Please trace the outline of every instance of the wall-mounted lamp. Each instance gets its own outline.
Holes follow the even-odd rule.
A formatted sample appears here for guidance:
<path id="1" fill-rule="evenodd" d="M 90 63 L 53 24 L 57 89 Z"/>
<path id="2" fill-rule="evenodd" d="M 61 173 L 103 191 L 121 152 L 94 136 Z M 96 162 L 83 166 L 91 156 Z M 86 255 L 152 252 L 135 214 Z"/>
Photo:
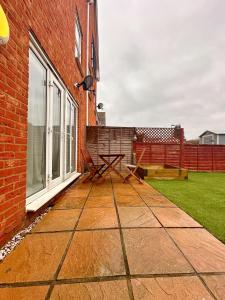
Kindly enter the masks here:
<path id="1" fill-rule="evenodd" d="M 3 9 L 1 5 L 0 6 L 0 44 L 4 45 L 5 44 L 8 42 L 10 33 L 9 30 L 9 25 L 7 19 L 7 18 Z"/>
<path id="2" fill-rule="evenodd" d="M 97 107 L 99 110 L 103 110 L 104 104 L 102 103 L 98 103 Z"/>

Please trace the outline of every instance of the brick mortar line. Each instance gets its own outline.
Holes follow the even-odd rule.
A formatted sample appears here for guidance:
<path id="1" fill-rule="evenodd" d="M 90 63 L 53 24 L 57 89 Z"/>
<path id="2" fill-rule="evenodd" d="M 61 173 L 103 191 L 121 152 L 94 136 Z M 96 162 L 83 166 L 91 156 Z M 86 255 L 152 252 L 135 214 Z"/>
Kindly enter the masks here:
<path id="1" fill-rule="evenodd" d="M 193 269 L 194 270 L 194 274 L 198 277 L 201 282 L 202 282 L 206 289 L 212 297 L 216 300 L 218 299 L 215 296 L 206 284 L 199 274 L 196 269 L 192 264 L 188 258 L 186 256 L 178 245 L 173 239 L 168 232 L 167 229 L 170 229 L 163 226 L 163 225 L 154 213 L 151 208 L 152 207 L 148 207 L 154 216 L 160 223 L 162 226 L 162 230 L 163 228 L 169 238 L 175 246 L 179 250 L 181 254 L 190 265 Z M 141 198 L 142 198 L 137 190 L 134 188 L 135 190 Z M 144 199 L 142 199 L 145 203 L 146 203 Z M 169 200 L 166 196 L 165 197 Z M 201 228 L 200 226 L 198 229 Z M 179 228 L 182 229 L 182 228 L 183 227 Z"/>
<path id="2" fill-rule="evenodd" d="M 74 236 L 76 232 L 76 229 L 80 220 L 82 214 L 86 203 L 89 196 L 93 187 L 93 182 L 90 186 L 90 187 L 89 191 L 84 202 L 84 204 L 81 210 L 78 218 L 76 224 L 75 222 L 74 228 L 71 235 L 71 238 L 70 238 L 66 247 L 63 255 L 58 266 L 56 271 L 53 277 L 54 279 L 55 280 L 56 280 L 58 276 L 64 262 L 69 249 L 72 242 Z M 51 282 L 49 289 L 45 298 L 45 300 L 49 300 L 51 296 L 54 286 L 53 282 L 52 284 Z M 76 184 L 83 184 L 83 182 L 79 182 Z"/>
<path id="3" fill-rule="evenodd" d="M 121 245 L 123 253 L 124 262 L 126 271 L 126 275 L 127 275 L 130 277 L 130 270 L 128 262 L 128 258 L 127 257 L 125 245 L 122 229 L 120 221 L 119 213 L 115 197 L 114 186 L 111 175 L 110 178 L 112 187 L 113 199 L 116 212 L 119 228 L 121 243 Z M 133 290 L 130 278 L 128 278 L 127 279 L 127 286 L 129 294 L 129 296 L 131 300 L 134 300 L 134 297 Z"/>

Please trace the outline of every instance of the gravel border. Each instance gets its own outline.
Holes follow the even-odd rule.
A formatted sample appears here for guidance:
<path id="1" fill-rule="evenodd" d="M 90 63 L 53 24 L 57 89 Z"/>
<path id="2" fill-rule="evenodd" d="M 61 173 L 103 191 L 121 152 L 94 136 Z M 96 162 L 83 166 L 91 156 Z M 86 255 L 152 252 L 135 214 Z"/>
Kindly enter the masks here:
<path id="1" fill-rule="evenodd" d="M 20 243 L 29 232 L 35 227 L 37 223 L 39 223 L 42 219 L 51 209 L 51 207 L 49 207 L 40 215 L 35 218 L 34 222 L 32 222 L 29 226 L 24 229 L 20 231 L 8 242 L 0 249 L 0 262 L 3 261 L 3 260 L 15 247 L 20 244 Z"/>

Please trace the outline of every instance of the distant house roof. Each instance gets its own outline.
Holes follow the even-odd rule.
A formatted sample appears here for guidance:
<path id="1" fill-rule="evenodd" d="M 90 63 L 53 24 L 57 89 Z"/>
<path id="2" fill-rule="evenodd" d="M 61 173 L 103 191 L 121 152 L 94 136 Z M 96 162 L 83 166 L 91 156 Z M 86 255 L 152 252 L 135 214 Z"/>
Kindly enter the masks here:
<path id="1" fill-rule="evenodd" d="M 224 133 L 219 132 L 215 130 L 216 131 L 212 130 L 214 131 L 208 130 L 204 131 L 199 137 L 201 137 L 207 134 L 212 134 L 221 135 L 225 135 L 225 131 Z"/>

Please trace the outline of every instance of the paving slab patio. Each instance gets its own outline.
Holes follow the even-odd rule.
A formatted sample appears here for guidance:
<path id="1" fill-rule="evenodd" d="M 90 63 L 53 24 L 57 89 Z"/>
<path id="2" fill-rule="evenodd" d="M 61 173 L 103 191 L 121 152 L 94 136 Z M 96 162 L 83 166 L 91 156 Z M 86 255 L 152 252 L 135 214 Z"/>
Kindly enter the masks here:
<path id="1" fill-rule="evenodd" d="M 88 190 L 90 189 L 74 189 L 69 191 L 64 195 L 68 196 L 73 197 L 87 197 L 90 191 Z"/>
<path id="2" fill-rule="evenodd" d="M 78 197 L 70 196 L 64 195 L 66 196 L 61 197 L 55 204 L 53 208 L 54 209 L 79 209 L 83 208 L 84 204 L 86 200 L 86 197 Z"/>
<path id="3" fill-rule="evenodd" d="M 134 294 L 135 299 L 140 300 L 149 300 L 158 299 L 162 300 L 177 299 L 181 300 L 185 299 L 194 300 L 209 300 L 214 299 L 210 294 L 199 278 L 195 276 L 184 276 L 182 277 L 170 277 L 164 278 L 160 277 L 154 278 L 148 278 L 132 279 L 132 283 Z"/>
<path id="4" fill-rule="evenodd" d="M 118 281 L 96 282 L 82 283 L 66 285 L 58 285 L 54 287 L 51 298 L 53 300 L 59 300 L 63 299 L 67 300 L 76 299 L 76 300 L 105 299 L 117 300 L 121 299 L 128 300 L 130 299 L 126 280 L 116 280 Z"/>
<path id="5" fill-rule="evenodd" d="M 160 223 L 157 220 L 149 209 L 148 207 L 120 207 L 118 208 L 121 225 L 123 227 L 161 227 Z"/>
<path id="6" fill-rule="evenodd" d="M 147 206 L 158 207 L 176 207 L 176 205 L 174 204 L 165 197 L 161 195 L 141 195 L 141 197 L 146 204 Z"/>
<path id="7" fill-rule="evenodd" d="M 165 227 L 203 227 L 191 217 L 183 211 L 181 209 L 177 208 L 152 207 L 151 209 L 154 214 L 162 224 Z"/>
<path id="8" fill-rule="evenodd" d="M 5 258 L 4 262 L 0 264 L 0 283 L 30 282 L 41 281 L 53 280 L 55 272 L 56 272 L 72 233 L 63 232 L 58 233 L 53 233 L 35 234 L 27 235 L 20 245 L 7 257 Z"/>
<path id="9" fill-rule="evenodd" d="M 197 272 L 225 272 L 225 245 L 218 240 L 207 231 L 204 229 L 198 228 L 200 229 L 168 229 L 168 232 L 180 249 L 191 263 Z"/>
<path id="10" fill-rule="evenodd" d="M 143 201 L 139 195 L 116 195 L 115 197 L 116 203 L 119 207 L 122 206 L 126 206 L 130 207 L 135 206 L 146 206 L 145 202 Z"/>
<path id="11" fill-rule="evenodd" d="M 207 285 L 209 288 L 217 298 L 218 300 L 222 300 L 225 299 L 225 274 L 223 275 L 203 275 L 202 277 L 204 281 Z"/>
<path id="12" fill-rule="evenodd" d="M 79 229 L 87 229 L 110 228 L 114 228 L 118 227 L 118 223 L 115 208 L 86 208 L 88 209 L 84 209 L 77 227 Z"/>
<path id="13" fill-rule="evenodd" d="M 110 208 L 114 207 L 114 203 L 112 195 L 108 196 L 98 196 L 88 197 L 85 207 L 86 208 L 100 208 L 98 207 L 105 208 Z"/>
<path id="14" fill-rule="evenodd" d="M 193 270 L 191 266 L 168 236 L 164 229 L 160 228 L 151 228 L 147 229 L 140 228 L 138 229 L 127 229 L 123 230 L 123 232 L 130 271 L 131 275 L 138 274 L 158 274 L 181 273 L 193 273 Z"/>
<path id="15" fill-rule="evenodd" d="M 28 287 L 22 287 L 6 288 L 2 288 L 0 291 L 0 300 L 26 300 L 31 299 L 40 300 L 44 300 L 47 294 L 49 287 L 50 286 L 30 286 Z"/>
<path id="16" fill-rule="evenodd" d="M 124 184 L 118 176 L 108 176 L 102 181 L 84 183 L 82 179 L 75 183 L 58 199 L 53 208 L 36 226 L 0 265 L 0 300 L 51 299 L 89 299 L 94 300 L 105 299 L 109 300 L 144 299 L 168 300 L 166 299 L 192 300 L 225 299 L 225 245 L 219 241 L 204 229 L 194 220 L 177 207 L 164 196 L 146 184 L 141 185 L 132 179 L 129 183 Z"/>
<path id="17" fill-rule="evenodd" d="M 120 238 L 119 230 L 103 230 L 99 231 L 92 231 L 76 232 L 73 239 L 62 267 L 58 277 L 60 279 L 78 278 L 89 277 L 98 277 L 118 275 L 124 275 L 125 271 L 123 255 Z"/>
<path id="18" fill-rule="evenodd" d="M 32 231 L 33 232 L 49 232 L 60 231 L 73 230 L 80 214 L 81 210 L 79 209 L 73 209 L 69 210 L 53 210 L 48 213 L 43 219 L 40 223 L 38 223 Z"/>

